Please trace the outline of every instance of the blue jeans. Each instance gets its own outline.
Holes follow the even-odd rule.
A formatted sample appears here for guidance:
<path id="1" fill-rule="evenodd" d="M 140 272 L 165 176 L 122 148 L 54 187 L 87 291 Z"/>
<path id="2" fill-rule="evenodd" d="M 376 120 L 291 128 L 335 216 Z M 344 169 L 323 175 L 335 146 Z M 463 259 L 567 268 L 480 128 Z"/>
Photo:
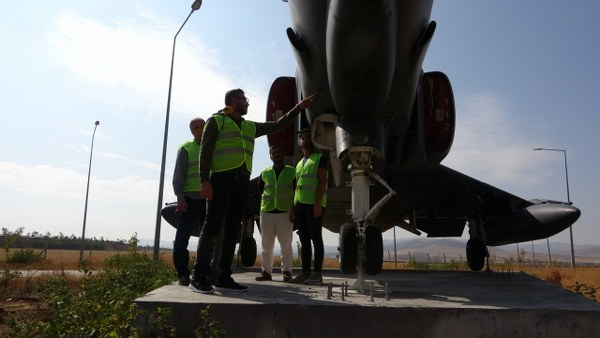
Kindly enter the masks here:
<path id="1" fill-rule="evenodd" d="M 220 256 L 216 280 L 223 281 L 231 278 L 231 269 L 236 243 L 241 231 L 242 222 L 249 196 L 249 177 L 245 176 L 226 173 L 214 173 L 209 176 L 213 191 L 213 201 L 207 201 L 205 222 L 200 233 L 196 263 L 194 265 L 194 278 L 204 278 L 210 274 L 210 265 L 214 244 L 218 237 L 219 229 L 222 228 L 223 234 L 220 251 L 215 254 Z"/>

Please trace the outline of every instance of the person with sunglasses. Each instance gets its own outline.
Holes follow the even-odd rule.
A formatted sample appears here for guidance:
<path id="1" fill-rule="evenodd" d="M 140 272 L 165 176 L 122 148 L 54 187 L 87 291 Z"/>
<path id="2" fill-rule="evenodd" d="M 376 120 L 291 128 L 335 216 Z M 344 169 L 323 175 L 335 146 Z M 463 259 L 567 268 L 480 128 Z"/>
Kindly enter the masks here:
<path id="1" fill-rule="evenodd" d="M 200 233 L 196 260 L 193 270 L 193 276 L 189 286 L 194 292 L 211 293 L 215 291 L 207 278 L 211 273 L 210 264 L 212 257 L 212 249 L 220 228 L 223 230 L 221 246 L 218 269 L 215 280 L 210 282 L 220 291 L 247 291 L 247 286 L 238 284 L 231 276 L 231 269 L 237 237 L 241 230 L 241 224 L 248 200 L 249 192 L 249 180 L 252 170 L 252 161 L 255 138 L 268 134 L 281 131 L 291 124 L 301 111 L 312 106 L 315 99 L 314 94 L 301 101 L 291 110 L 275 121 L 263 122 L 255 122 L 243 119 L 248 112 L 249 102 L 244 91 L 240 88 L 229 90 L 225 95 L 225 108 L 209 117 L 206 122 L 200 152 L 200 168 L 201 194 L 207 200 L 205 222 Z"/>

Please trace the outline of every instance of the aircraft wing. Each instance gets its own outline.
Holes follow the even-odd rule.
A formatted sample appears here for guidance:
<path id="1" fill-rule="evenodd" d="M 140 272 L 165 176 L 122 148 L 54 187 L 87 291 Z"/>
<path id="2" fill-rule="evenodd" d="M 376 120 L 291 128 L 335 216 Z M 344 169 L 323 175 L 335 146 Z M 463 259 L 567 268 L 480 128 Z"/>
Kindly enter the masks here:
<path id="1" fill-rule="evenodd" d="M 461 236 L 465 221 L 473 223 L 480 222 L 482 227 L 482 236 L 486 244 L 494 246 L 545 238 L 560 232 L 575 222 L 581 213 L 578 209 L 566 203 L 539 199 L 527 200 L 507 192 L 444 166 L 440 165 L 434 171 L 404 175 L 399 190 L 406 188 L 406 193 L 400 192 L 399 204 L 415 209 L 414 226 L 419 230 L 427 233 L 428 237 Z"/>
<path id="2" fill-rule="evenodd" d="M 485 243 L 494 246 L 526 241 L 549 237 L 565 229 L 579 217 L 581 211 L 566 203 L 539 199 L 527 200 L 456 171 L 442 164 L 431 170 L 397 172 L 390 183 L 396 193 L 380 210 L 374 221 L 384 232 L 395 225 L 416 234 L 426 233 L 428 237 L 458 237 L 462 235 L 467 222 L 481 222 Z M 342 224 L 352 223 L 352 215 L 347 212 L 351 207 L 351 187 L 342 184 L 338 187 L 331 187 L 328 192 L 328 204 L 325 215 L 324 225 L 328 230 L 339 233 Z M 377 200 L 385 194 L 385 188 L 371 185 L 370 200 Z"/>

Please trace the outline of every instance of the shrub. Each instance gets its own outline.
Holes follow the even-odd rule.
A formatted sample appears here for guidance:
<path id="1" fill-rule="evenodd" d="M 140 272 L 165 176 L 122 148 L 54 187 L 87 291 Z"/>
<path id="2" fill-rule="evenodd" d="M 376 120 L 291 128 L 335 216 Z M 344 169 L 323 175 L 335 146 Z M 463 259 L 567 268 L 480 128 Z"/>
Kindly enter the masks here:
<path id="1" fill-rule="evenodd" d="M 26 264 L 40 261 L 43 259 L 39 255 L 35 254 L 32 249 L 20 249 L 15 251 L 12 255 L 7 256 L 6 262 L 10 264 Z"/>
<path id="2" fill-rule="evenodd" d="M 21 273 L 7 269 L 0 271 L 0 286 L 7 288 L 10 282 L 13 280 L 17 279 Z"/>
<path id="3" fill-rule="evenodd" d="M 568 287 L 583 296 L 590 297 L 593 301 L 598 302 L 599 299 L 596 294 L 597 290 L 595 287 L 582 283 L 576 282 L 574 283 L 576 284 Z"/>
<path id="4" fill-rule="evenodd" d="M 562 277 L 559 271 L 555 269 L 550 271 L 549 271 L 545 278 L 545 280 L 553 284 L 555 284 L 561 286 L 562 286 Z"/>
<path id="5" fill-rule="evenodd" d="M 161 286 L 172 282 L 174 274 L 173 268 L 161 261 L 156 261 L 147 255 L 137 253 L 136 242 L 131 241 L 130 253 L 122 255 L 116 255 L 105 260 L 105 269 L 95 274 L 84 268 L 84 275 L 74 288 L 63 275 L 54 276 L 46 283 L 43 293 L 43 300 L 50 309 L 52 321 L 21 322 L 13 319 L 9 321 L 13 336 L 26 337 L 138 337 L 148 335 L 133 325 L 140 311 L 134 301 L 138 297 Z M 173 327 L 165 325 L 170 315 L 169 309 L 158 309 L 155 313 L 151 314 L 153 331 L 161 336 L 175 337 L 176 333 Z M 211 325 L 200 329 L 210 333 L 220 332 L 214 327 L 214 322 L 207 322 Z"/>

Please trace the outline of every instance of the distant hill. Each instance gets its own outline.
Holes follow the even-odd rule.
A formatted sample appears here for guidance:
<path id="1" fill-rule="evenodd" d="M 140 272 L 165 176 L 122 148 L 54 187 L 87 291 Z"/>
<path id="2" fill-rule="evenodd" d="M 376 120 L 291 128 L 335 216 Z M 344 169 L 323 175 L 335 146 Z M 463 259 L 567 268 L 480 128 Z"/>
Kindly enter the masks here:
<path id="1" fill-rule="evenodd" d="M 396 255 L 398 261 L 408 261 L 410 256 L 418 261 L 433 261 L 444 262 L 466 260 L 466 240 L 451 238 L 417 238 L 413 239 L 403 239 L 396 242 Z M 519 251 L 524 252 L 524 260 L 532 260 L 535 253 L 535 261 L 548 261 L 548 249 L 545 241 L 536 241 L 532 250 L 531 242 L 519 243 Z M 600 264 L 600 245 L 587 245 L 575 245 L 575 255 L 577 263 Z M 570 262 L 570 244 L 561 242 L 550 242 L 550 248 L 552 260 L 566 263 Z M 496 247 L 488 247 L 491 256 L 499 260 L 510 259 L 517 259 L 517 248 L 515 244 Z M 384 260 L 394 261 L 394 241 L 384 240 Z M 334 258 L 338 256 L 337 246 L 325 246 L 325 258 Z M 172 241 L 160 241 L 161 249 L 172 249 Z M 153 240 L 140 240 L 139 246 L 153 247 Z M 259 241 L 257 254 L 260 254 L 261 247 Z M 276 253 L 280 250 L 276 247 Z M 190 248 L 193 252 L 196 248 Z"/>
<path id="2" fill-rule="evenodd" d="M 17 249 L 21 248 L 38 249 L 43 249 L 78 250 L 81 248 L 82 244 L 81 239 L 73 235 L 69 236 L 63 236 L 62 234 L 58 236 L 20 236 L 14 240 L 9 247 Z M 92 239 L 85 239 L 84 249 L 103 251 L 126 251 L 128 248 L 128 242 L 123 240 L 118 241 L 114 241 L 102 239 L 90 238 Z M 1 234 L 0 239 L 0 247 L 4 247 L 6 242 L 7 236 Z"/>
<path id="3" fill-rule="evenodd" d="M 419 261 L 427 259 L 431 261 L 456 260 L 466 260 L 466 240 L 459 239 L 437 238 L 418 238 L 416 239 L 398 240 L 396 243 L 396 253 L 399 260 L 407 260 L 409 256 L 414 257 Z M 531 242 L 519 243 L 519 252 L 524 254 L 523 259 L 527 260 L 534 259 L 544 261 L 548 261 L 548 245 L 543 241 L 537 241 L 532 248 Z M 575 245 L 574 249 L 576 261 L 581 262 L 600 264 L 600 245 Z M 553 261 L 570 262 L 571 251 L 569 243 L 555 242 L 550 242 L 550 254 Z M 517 259 L 517 244 L 511 244 L 497 247 L 488 247 L 491 256 L 497 259 Z M 394 245 L 393 241 L 384 241 L 384 258 L 394 257 Z"/>

